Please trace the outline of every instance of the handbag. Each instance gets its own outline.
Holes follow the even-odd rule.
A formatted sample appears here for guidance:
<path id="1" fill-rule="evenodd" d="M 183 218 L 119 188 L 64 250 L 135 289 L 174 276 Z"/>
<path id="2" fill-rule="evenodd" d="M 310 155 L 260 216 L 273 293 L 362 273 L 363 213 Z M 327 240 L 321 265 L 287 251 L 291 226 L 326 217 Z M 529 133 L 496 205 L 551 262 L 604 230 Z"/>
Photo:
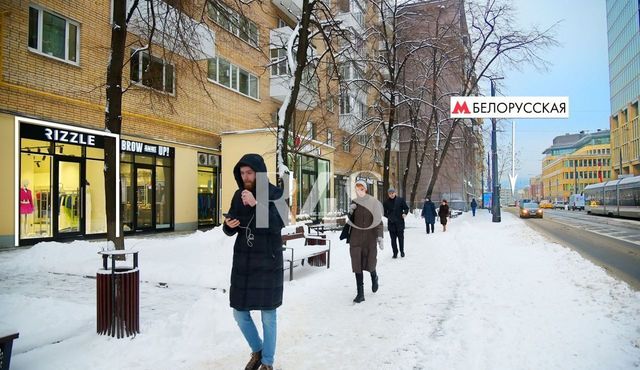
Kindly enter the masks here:
<path id="1" fill-rule="evenodd" d="M 349 243 L 350 238 L 351 226 L 349 223 L 345 223 L 345 224 L 342 229 L 339 239 L 341 240 L 345 240 L 346 238 L 346 243 Z"/>

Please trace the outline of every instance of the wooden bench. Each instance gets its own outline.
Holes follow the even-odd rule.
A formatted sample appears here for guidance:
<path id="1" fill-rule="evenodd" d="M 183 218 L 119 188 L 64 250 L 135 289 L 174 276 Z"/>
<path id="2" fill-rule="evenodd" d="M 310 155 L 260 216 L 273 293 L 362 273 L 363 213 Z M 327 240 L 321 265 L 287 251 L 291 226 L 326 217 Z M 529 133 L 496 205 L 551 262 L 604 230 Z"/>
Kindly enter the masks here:
<path id="1" fill-rule="evenodd" d="M 0 370 L 8 370 L 10 365 L 11 355 L 13 340 L 19 337 L 19 333 L 0 333 Z"/>
<path id="2" fill-rule="evenodd" d="M 296 228 L 295 232 L 282 235 L 283 249 L 285 252 L 284 257 L 284 261 L 289 269 L 290 281 L 293 279 L 294 262 L 300 261 L 301 265 L 304 265 L 304 260 L 308 259 L 309 265 L 316 266 L 324 266 L 326 263 L 327 269 L 330 267 L 330 241 L 323 235 L 305 235 L 304 231 L 304 227 L 301 226 Z M 288 243 L 296 240 L 304 241 L 303 245 L 291 245 L 295 243 Z"/>

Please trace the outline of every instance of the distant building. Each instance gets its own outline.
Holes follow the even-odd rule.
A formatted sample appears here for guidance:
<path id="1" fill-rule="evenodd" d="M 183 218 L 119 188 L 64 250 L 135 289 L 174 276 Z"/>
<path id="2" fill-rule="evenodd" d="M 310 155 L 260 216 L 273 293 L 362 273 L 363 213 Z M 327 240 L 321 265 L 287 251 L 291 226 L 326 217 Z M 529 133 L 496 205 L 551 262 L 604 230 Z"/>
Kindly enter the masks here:
<path id="1" fill-rule="evenodd" d="M 638 122 L 638 101 L 640 93 L 640 4 L 637 0 L 606 0 L 607 17 L 611 112 L 610 121 L 612 160 L 612 165 L 615 179 L 620 173 L 625 174 L 640 175 L 640 128 Z"/>
<path id="2" fill-rule="evenodd" d="M 612 179 L 611 166 L 611 155 L 609 130 L 599 130 L 594 133 L 581 132 L 576 134 L 567 134 L 553 138 L 553 144 L 543 152 L 545 156 L 542 163 L 541 185 L 542 189 L 541 199 L 546 199 L 552 201 L 567 201 L 570 195 L 576 193 L 581 193 L 587 185 Z"/>
<path id="3" fill-rule="evenodd" d="M 541 175 L 536 175 L 538 176 L 532 177 L 530 178 L 529 183 L 529 190 L 530 198 L 534 200 L 539 201 L 544 198 L 543 197 L 543 188 Z"/>
<path id="4" fill-rule="evenodd" d="M 515 200 L 512 194 L 512 189 L 507 187 L 503 188 L 501 186 L 500 191 L 500 202 L 501 206 L 507 206 L 507 205 L 515 203 Z"/>

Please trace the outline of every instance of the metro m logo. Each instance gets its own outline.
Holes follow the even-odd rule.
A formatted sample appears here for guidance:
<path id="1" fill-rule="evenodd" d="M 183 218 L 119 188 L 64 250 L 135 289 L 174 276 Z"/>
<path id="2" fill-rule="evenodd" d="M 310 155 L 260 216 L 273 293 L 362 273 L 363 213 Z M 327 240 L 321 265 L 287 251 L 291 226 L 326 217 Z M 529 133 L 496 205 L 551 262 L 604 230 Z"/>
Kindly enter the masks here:
<path id="1" fill-rule="evenodd" d="M 459 102 L 457 100 L 453 109 L 452 114 L 469 114 L 470 112 L 466 101 L 463 101 L 462 104 Z"/>

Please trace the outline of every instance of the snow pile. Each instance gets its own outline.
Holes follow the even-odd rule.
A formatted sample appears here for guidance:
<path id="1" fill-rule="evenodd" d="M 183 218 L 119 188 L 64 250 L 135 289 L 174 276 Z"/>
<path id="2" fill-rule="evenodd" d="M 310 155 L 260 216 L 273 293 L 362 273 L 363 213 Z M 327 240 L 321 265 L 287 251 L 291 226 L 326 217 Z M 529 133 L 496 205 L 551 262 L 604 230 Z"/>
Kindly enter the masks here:
<path id="1" fill-rule="evenodd" d="M 446 234 L 436 225 L 436 234 L 427 235 L 420 217 L 407 216 L 406 258 L 391 259 L 391 248 L 385 232 L 385 250 L 378 253 L 379 292 L 371 294 L 369 277 L 365 274 L 365 302 L 354 305 L 355 281 L 350 266 L 348 246 L 338 239 L 339 232 L 328 233 L 332 241 L 331 268 L 306 266 L 296 268 L 295 281 L 285 282 L 284 305 L 278 310 L 279 338 L 275 369 L 466 369 L 626 369 L 640 366 L 640 295 L 570 250 L 542 238 L 523 221 L 504 213 L 501 224 L 494 224 L 486 211 L 474 218 L 468 213 L 450 221 Z M 42 243 L 30 249 L 0 253 L 0 331 L 13 328 L 21 332 L 14 344 L 12 369 L 242 369 L 250 352 L 233 320 L 227 294 L 234 238 L 226 237 L 219 229 L 180 236 L 127 239 L 127 248 L 140 250 L 141 292 L 141 334 L 132 339 L 116 339 L 95 334 L 95 280 L 84 276 L 94 276 L 102 261 L 97 254 L 106 242 Z"/>

